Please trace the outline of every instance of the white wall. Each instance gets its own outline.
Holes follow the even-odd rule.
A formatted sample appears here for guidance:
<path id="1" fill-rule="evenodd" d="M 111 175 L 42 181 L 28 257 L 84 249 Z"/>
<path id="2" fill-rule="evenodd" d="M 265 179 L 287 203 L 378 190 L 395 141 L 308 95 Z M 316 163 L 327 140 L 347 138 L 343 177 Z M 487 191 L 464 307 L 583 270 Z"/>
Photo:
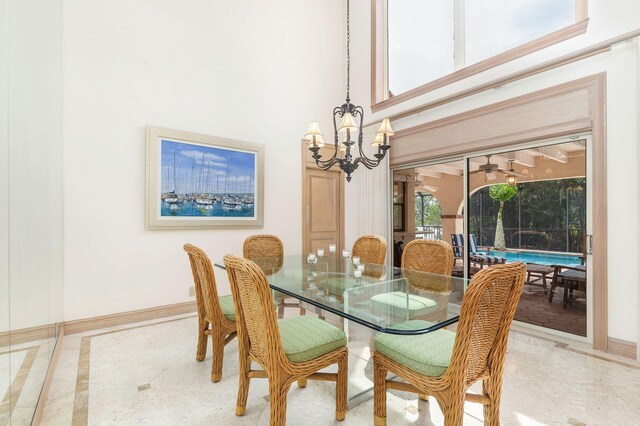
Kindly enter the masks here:
<path id="1" fill-rule="evenodd" d="M 393 127 L 398 130 L 458 113 L 600 72 L 607 72 L 607 94 L 608 194 L 609 276 L 609 336 L 632 341 L 640 340 L 640 326 L 632 319 L 640 316 L 638 305 L 640 272 L 637 260 L 640 249 L 637 244 L 626 244 L 626 238 L 636 239 L 640 232 L 638 221 L 639 178 L 636 166 L 638 154 L 639 97 L 637 41 L 615 47 L 609 52 L 489 91 L 438 107 L 395 122 Z M 640 2 L 633 0 L 589 0 L 590 21 L 587 33 L 559 44 L 447 86 L 374 114 L 374 118 L 380 118 L 479 84 L 579 49 L 640 27 Z M 370 17 L 369 2 L 354 3 L 352 32 L 353 48 L 353 98 L 364 105 L 370 104 Z M 347 235 L 353 235 L 358 226 L 358 207 L 347 190 L 346 217 Z M 381 223 L 377 227 L 383 232 L 387 226 Z"/>
<path id="2" fill-rule="evenodd" d="M 0 42 L 0 200 L 7 200 L 9 196 L 9 164 L 8 157 L 9 153 L 8 132 L 8 59 L 9 43 L 8 30 L 8 0 L 0 0 Z M 10 329 L 9 321 L 10 317 L 9 304 L 9 214 L 8 203 L 0 203 L 0 332 Z M 7 372 L 9 368 L 9 358 L 0 358 L 0 368 Z M 4 389 L 9 387 L 9 378 L 0 376 L 0 388 Z"/>
<path id="3" fill-rule="evenodd" d="M 274 1 L 176 0 L 114 0 L 108 1 L 66 0 L 64 10 L 64 228 L 65 320 L 69 320 L 193 300 L 188 297 L 188 287 L 193 285 L 188 260 L 181 246 L 188 241 L 202 247 L 215 262 L 227 253 L 241 254 L 243 238 L 255 232 L 274 233 L 282 238 L 287 252 L 294 253 L 301 250 L 301 188 L 300 139 L 312 119 L 328 130 L 332 106 L 343 103 L 343 10 L 341 2 L 280 0 Z M 263 230 L 146 231 L 144 224 L 145 182 L 144 127 L 149 124 L 266 144 L 265 225 Z M 225 271 L 215 270 L 221 293 L 229 294 Z"/>
<path id="4" fill-rule="evenodd" d="M 10 0 L 3 2 L 3 45 L 2 49 L 5 66 L 1 78 L 3 107 L 2 112 L 3 143 L 2 178 L 3 186 L 0 196 L 3 205 L 0 220 L 6 238 L 0 238 L 3 245 L 8 241 L 8 255 L 4 246 L 0 258 L 0 270 L 9 272 L 9 327 L 13 330 L 56 323 L 62 319 L 62 33 L 62 0 Z"/>

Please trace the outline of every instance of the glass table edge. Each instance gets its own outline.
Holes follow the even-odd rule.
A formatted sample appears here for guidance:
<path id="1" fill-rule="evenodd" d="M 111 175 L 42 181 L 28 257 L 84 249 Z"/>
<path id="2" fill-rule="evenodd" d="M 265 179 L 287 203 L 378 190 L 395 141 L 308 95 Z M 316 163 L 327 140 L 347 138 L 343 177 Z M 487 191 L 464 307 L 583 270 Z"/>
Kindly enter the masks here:
<path id="1" fill-rule="evenodd" d="M 314 306 L 361 325 L 378 332 L 395 335 L 404 335 L 408 336 L 425 334 L 433 332 L 458 322 L 459 320 L 459 314 L 453 317 L 433 325 L 429 327 L 417 329 L 398 329 L 382 327 L 368 322 L 344 312 L 322 304 L 314 300 L 306 298 L 297 293 L 294 293 L 274 286 L 270 284 L 271 289 Z M 215 263 L 214 265 L 219 268 L 225 270 L 227 269 L 223 264 Z"/>

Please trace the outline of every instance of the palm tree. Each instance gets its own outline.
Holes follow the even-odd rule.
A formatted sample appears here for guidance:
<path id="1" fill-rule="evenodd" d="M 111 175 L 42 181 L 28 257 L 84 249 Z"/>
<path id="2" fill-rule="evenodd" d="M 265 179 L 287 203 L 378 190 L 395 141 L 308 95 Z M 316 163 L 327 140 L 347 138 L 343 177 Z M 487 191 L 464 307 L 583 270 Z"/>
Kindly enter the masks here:
<path id="1" fill-rule="evenodd" d="M 500 205 L 497 218 L 496 230 L 494 246 L 497 250 L 506 250 L 505 238 L 503 224 L 503 215 L 504 203 L 517 194 L 517 187 L 504 184 L 490 186 L 489 193 L 491 199 L 499 201 Z"/>

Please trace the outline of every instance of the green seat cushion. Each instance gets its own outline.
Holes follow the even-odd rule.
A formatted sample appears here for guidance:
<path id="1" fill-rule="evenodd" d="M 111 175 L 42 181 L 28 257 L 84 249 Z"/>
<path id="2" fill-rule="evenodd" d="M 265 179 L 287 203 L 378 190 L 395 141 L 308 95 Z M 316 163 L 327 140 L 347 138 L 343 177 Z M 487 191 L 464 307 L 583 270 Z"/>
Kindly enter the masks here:
<path id="1" fill-rule="evenodd" d="M 407 336 L 378 333 L 374 340 L 374 350 L 410 369 L 426 376 L 437 377 L 442 375 L 448 367 L 450 362 L 456 334 L 447 330 L 441 329 L 433 332 L 414 336 Z M 412 320 L 395 326 L 396 329 L 424 329 L 433 324 L 426 321 Z"/>
<path id="2" fill-rule="evenodd" d="M 223 296 L 219 298 L 220 304 L 223 314 L 228 320 L 232 321 L 236 321 L 235 308 L 232 295 L 226 295 L 228 296 Z M 275 300 L 273 300 L 274 309 L 277 309 L 277 305 Z"/>
<path id="3" fill-rule="evenodd" d="M 337 349 L 346 346 L 347 341 L 345 333 L 341 330 L 328 323 L 317 318 L 306 316 L 302 316 L 288 319 L 278 320 L 279 331 L 284 351 L 289 360 L 293 362 L 305 362 L 319 357 Z"/>
<path id="4" fill-rule="evenodd" d="M 390 314 L 396 317 L 411 319 L 415 319 L 433 312 L 437 306 L 437 302 L 428 298 L 410 294 L 407 298 L 407 293 L 401 292 L 391 292 L 375 295 L 370 299 L 372 307 Z"/>
<path id="5" fill-rule="evenodd" d="M 219 300 L 222 311 L 225 318 L 231 321 L 236 321 L 235 309 L 232 295 L 228 295 L 226 296 L 220 296 Z"/>
<path id="6" fill-rule="evenodd" d="M 342 297 L 344 294 L 345 290 L 362 285 L 362 281 L 358 281 L 358 280 L 352 277 L 346 276 L 341 276 L 339 277 L 334 276 L 330 277 L 321 277 L 315 281 L 317 287 L 321 288 L 328 294 L 336 295 Z"/>

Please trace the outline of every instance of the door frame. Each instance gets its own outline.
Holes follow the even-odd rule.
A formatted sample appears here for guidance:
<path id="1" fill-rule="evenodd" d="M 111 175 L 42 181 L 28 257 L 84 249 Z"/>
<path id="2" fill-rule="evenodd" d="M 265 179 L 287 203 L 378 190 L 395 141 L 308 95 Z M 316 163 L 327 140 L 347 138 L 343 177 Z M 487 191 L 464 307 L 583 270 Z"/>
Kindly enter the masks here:
<path id="1" fill-rule="evenodd" d="M 308 241 L 310 212 L 308 209 L 310 202 L 310 195 L 307 189 L 306 182 L 308 178 L 308 170 L 323 171 L 316 164 L 312 157 L 310 152 L 307 148 L 307 143 L 303 140 L 301 141 L 302 171 L 302 177 L 301 181 L 302 191 L 302 202 L 301 206 L 302 222 L 302 248 L 303 252 L 306 250 Z M 345 206 L 344 194 L 345 188 L 345 176 L 341 169 L 333 169 L 325 170 L 328 173 L 335 173 L 339 174 L 339 207 L 340 211 L 339 216 L 339 237 L 337 242 L 336 252 L 341 253 L 345 245 L 345 214 L 344 216 Z M 326 146 L 320 150 L 319 154 L 331 156 L 332 154 Z"/>
<path id="2" fill-rule="evenodd" d="M 591 215 L 594 255 L 591 260 L 592 294 L 592 344 L 594 349 L 608 351 L 608 245 L 607 222 L 606 73 L 600 73 L 485 106 L 397 131 L 392 141 L 395 148 L 391 150 L 389 188 L 392 184 L 393 171 L 428 162 L 438 162 L 447 158 L 463 158 L 470 153 L 482 152 L 495 149 L 501 151 L 530 142 L 587 133 L 591 133 L 591 165 L 591 192 L 599 196 L 592 199 Z M 482 129 L 477 127 L 478 120 L 484 120 Z M 424 144 L 425 140 L 429 141 L 428 149 Z M 559 112 L 563 112 L 565 116 L 559 117 Z"/>

